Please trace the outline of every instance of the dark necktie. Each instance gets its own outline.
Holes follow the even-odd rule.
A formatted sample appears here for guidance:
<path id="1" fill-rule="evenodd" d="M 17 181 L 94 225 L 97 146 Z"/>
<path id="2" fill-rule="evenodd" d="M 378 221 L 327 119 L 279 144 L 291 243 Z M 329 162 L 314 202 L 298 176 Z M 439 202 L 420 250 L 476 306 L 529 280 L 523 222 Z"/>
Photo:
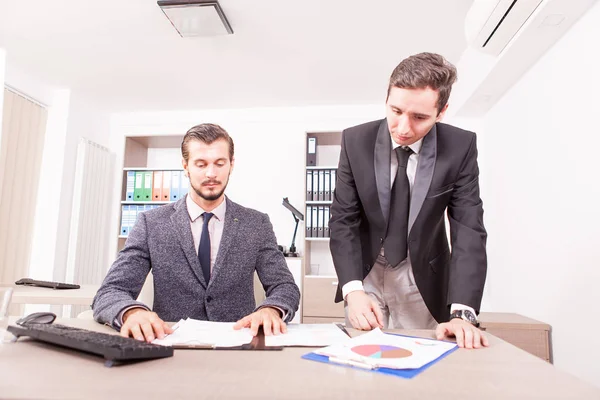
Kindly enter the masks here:
<path id="1" fill-rule="evenodd" d="M 205 280 L 206 284 L 208 285 L 210 279 L 211 269 L 210 260 L 211 262 L 211 250 L 210 237 L 208 229 L 208 225 L 210 220 L 214 214 L 206 212 L 202 214 L 203 218 L 203 224 L 201 236 L 198 253 L 198 257 Z"/>
<path id="2" fill-rule="evenodd" d="M 407 247 L 408 221 L 410 202 L 410 186 L 407 174 L 407 168 L 408 158 L 414 152 L 408 147 L 397 147 L 395 150 L 398 161 L 398 169 L 391 192 L 391 204 L 386 237 L 384 243 L 384 255 L 390 265 L 395 266 L 407 257 Z"/>

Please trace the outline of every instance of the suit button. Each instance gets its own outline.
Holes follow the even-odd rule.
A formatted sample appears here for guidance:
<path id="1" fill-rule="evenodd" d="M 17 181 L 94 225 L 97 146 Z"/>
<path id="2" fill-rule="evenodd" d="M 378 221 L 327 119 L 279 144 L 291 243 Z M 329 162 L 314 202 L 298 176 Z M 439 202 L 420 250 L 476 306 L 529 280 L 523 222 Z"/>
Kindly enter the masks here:
<path id="1" fill-rule="evenodd" d="M 206 298 L 206 302 L 211 302 L 212 301 L 212 297 L 211 296 L 207 296 Z"/>
<path id="2" fill-rule="evenodd" d="M 383 243 L 384 241 L 384 239 L 382 238 L 380 238 L 380 243 Z"/>
<path id="3" fill-rule="evenodd" d="M 368 272 L 369 271 L 371 270 L 371 265 L 367 264 L 366 263 L 365 268 Z"/>

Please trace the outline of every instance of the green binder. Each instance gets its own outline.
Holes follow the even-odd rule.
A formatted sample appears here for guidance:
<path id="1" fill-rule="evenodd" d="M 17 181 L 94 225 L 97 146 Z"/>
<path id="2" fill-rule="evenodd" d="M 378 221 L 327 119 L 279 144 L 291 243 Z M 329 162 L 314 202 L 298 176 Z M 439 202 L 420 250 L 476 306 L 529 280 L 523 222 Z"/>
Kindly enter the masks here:
<path id="1" fill-rule="evenodd" d="M 152 199 L 152 190 L 153 172 L 151 171 L 147 171 L 145 172 L 144 173 L 144 178 L 143 201 L 151 201 Z"/>
<path id="2" fill-rule="evenodd" d="M 143 186 L 144 172 L 142 171 L 135 171 L 134 192 L 134 201 L 144 201 L 143 197 L 144 195 L 144 184 Z"/>

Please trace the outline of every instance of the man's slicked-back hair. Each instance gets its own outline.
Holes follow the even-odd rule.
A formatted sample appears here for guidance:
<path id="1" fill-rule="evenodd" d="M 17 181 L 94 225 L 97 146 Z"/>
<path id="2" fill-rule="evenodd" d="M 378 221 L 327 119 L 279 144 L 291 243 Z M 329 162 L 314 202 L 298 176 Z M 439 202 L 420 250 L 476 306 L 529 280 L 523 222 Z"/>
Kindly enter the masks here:
<path id="1" fill-rule="evenodd" d="M 438 113 L 442 111 L 449 99 L 452 87 L 457 78 L 457 72 L 456 67 L 439 54 L 423 52 L 409 57 L 405 59 L 395 68 L 390 77 L 387 94 L 388 98 L 392 87 L 408 89 L 424 89 L 428 87 L 439 92 L 437 104 Z"/>
<path id="2" fill-rule="evenodd" d="M 205 143 L 210 144 L 218 140 L 223 139 L 227 141 L 229 145 L 229 158 L 232 162 L 234 155 L 234 144 L 232 139 L 226 131 L 221 126 L 214 124 L 206 123 L 197 125 L 188 130 L 183 139 L 181 146 L 182 157 L 183 157 L 187 163 L 189 160 L 189 156 L 188 143 L 193 140 L 197 140 Z"/>

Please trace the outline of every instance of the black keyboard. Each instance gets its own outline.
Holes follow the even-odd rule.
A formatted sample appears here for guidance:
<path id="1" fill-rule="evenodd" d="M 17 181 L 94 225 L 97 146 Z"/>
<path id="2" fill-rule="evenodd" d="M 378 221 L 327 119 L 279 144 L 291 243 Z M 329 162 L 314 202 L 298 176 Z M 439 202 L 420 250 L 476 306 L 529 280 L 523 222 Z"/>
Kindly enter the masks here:
<path id="1" fill-rule="evenodd" d="M 18 285 L 23 285 L 43 287 L 51 288 L 56 289 L 79 289 L 80 285 L 76 284 L 72 284 L 59 282 L 44 281 L 36 280 L 29 278 L 22 278 L 14 283 Z"/>
<path id="2" fill-rule="evenodd" d="M 154 359 L 158 358 L 169 357 L 173 355 L 173 348 L 139 341 L 132 338 L 126 338 L 116 335 L 98 332 L 56 324 L 27 323 L 21 326 L 9 326 L 7 330 L 17 337 L 28 336 L 37 340 L 101 356 L 106 360 L 106 366 L 111 366 L 116 362 Z"/>

